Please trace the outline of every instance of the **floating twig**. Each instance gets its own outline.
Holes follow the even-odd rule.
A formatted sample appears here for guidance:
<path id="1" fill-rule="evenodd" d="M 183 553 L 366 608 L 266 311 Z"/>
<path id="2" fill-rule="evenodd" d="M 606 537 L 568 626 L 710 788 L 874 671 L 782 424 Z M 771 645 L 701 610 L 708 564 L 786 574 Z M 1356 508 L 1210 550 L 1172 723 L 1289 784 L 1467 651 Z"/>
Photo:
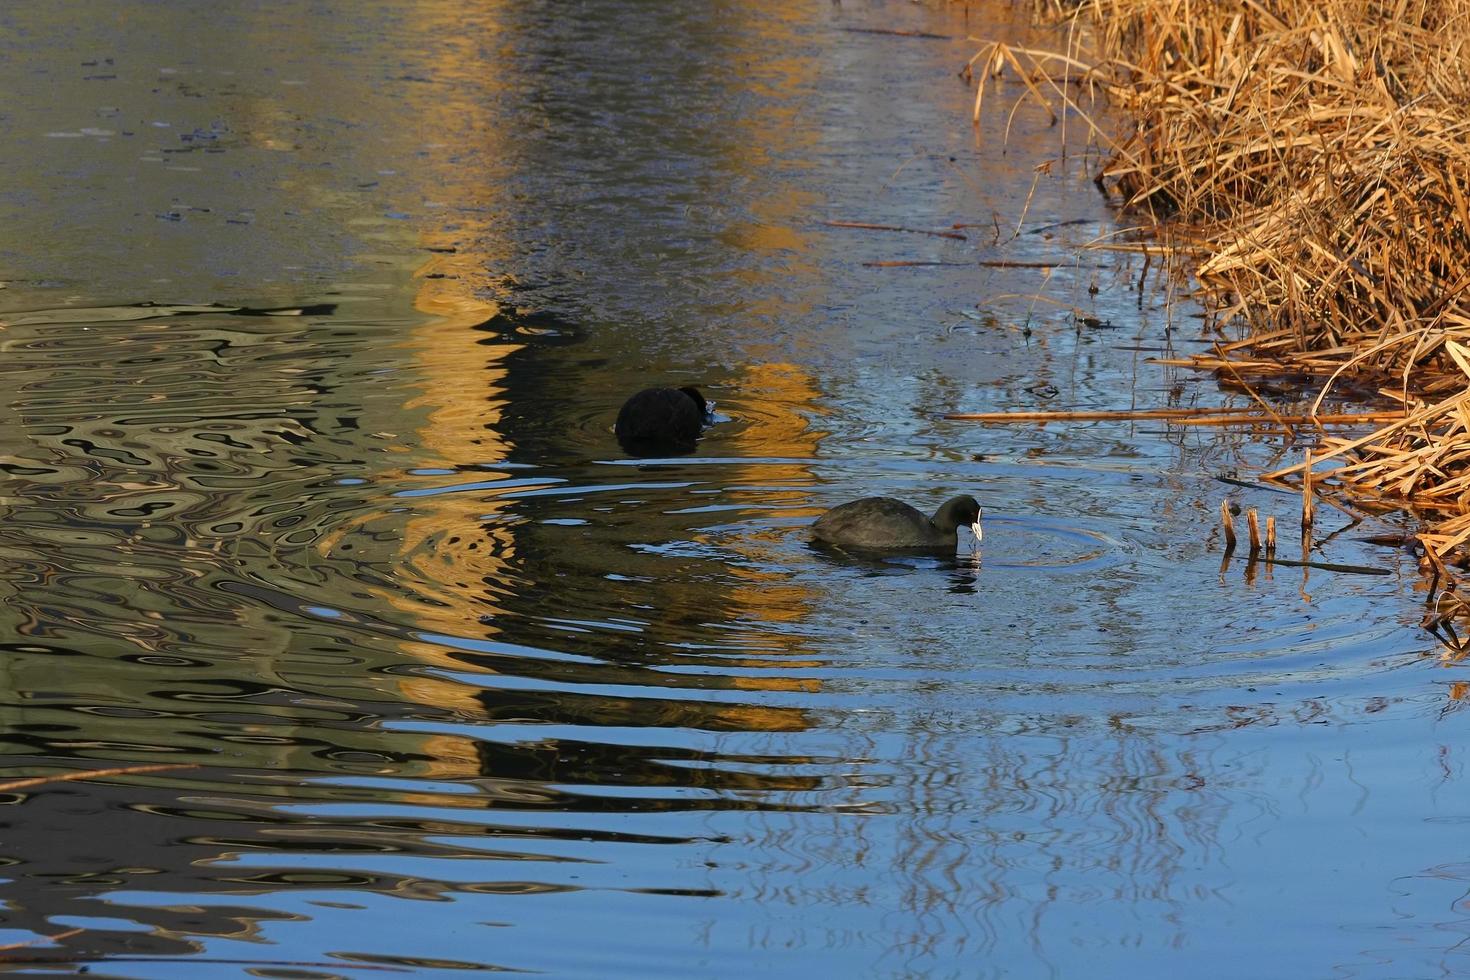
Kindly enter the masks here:
<path id="1" fill-rule="evenodd" d="M 1209 408 L 1160 408 L 1156 409 L 1111 410 L 1062 410 L 965 413 L 947 413 L 943 417 L 949 420 L 1005 423 L 1020 422 L 1091 421 L 1143 419 L 1151 420 L 1180 418 L 1196 415 L 1217 414 L 1222 410 Z"/>
<path id="2" fill-rule="evenodd" d="M 56 782 L 76 781 L 97 778 L 105 778 L 122 775 L 131 775 L 172 770 L 193 769 L 198 767 L 192 764 L 154 764 L 67 773 L 57 775 L 27 778 L 0 782 L 0 792 L 8 792 Z"/>
<path id="3" fill-rule="evenodd" d="M 931 266 L 1001 268 L 1051 269 L 1069 267 L 1100 269 L 1105 267 L 1098 264 L 1079 265 L 1070 261 L 979 260 L 974 262 L 907 260 L 883 260 L 862 262 L 863 267 L 878 268 L 923 267 Z"/>
<path id="4" fill-rule="evenodd" d="M 1402 413 L 1375 412 L 1330 414 L 1313 416 L 1303 415 L 1264 415 L 1254 410 L 1191 407 L 1123 410 L 1071 410 L 964 413 L 949 413 L 942 416 L 948 420 L 1000 423 L 1047 422 L 1061 421 L 1164 420 L 1193 425 L 1242 425 L 1261 424 L 1282 425 L 1349 424 L 1380 421 L 1385 417 L 1400 418 Z"/>
<path id="5" fill-rule="evenodd" d="M 1262 425 L 1273 425 L 1278 427 L 1364 424 L 1382 421 L 1385 413 L 1371 412 L 1353 413 L 1331 413 L 1315 415 L 1299 414 L 1262 415 L 1253 413 L 1227 414 L 1180 419 L 1177 424 L 1201 426 Z M 1395 413 L 1390 417 L 1399 418 L 1399 414 Z"/>
<path id="6" fill-rule="evenodd" d="M 1370 566 L 1334 563 L 1315 561 L 1286 559 L 1267 556 L 1255 559 L 1265 563 L 1281 566 L 1311 568 L 1344 573 L 1387 576 L 1392 574 L 1392 570 Z"/>
<path id="7" fill-rule="evenodd" d="M 1213 478 L 1220 482 L 1251 490 L 1293 495 L 1296 494 L 1294 490 L 1258 482 L 1241 479 L 1224 475 L 1217 475 Z"/>
<path id="8" fill-rule="evenodd" d="M 24 956 L 6 955 L 0 956 L 0 962 L 7 964 L 66 965 L 96 963 L 107 964 L 167 963 L 177 966 L 179 956 L 136 955 L 97 953 L 84 954 L 48 953 L 42 949 Z M 321 970 L 325 969 L 340 970 L 342 964 L 338 962 L 196 957 L 188 958 L 188 964 L 226 965 L 279 970 L 289 968 Z M 355 972 L 406 973 L 411 972 L 405 967 L 383 964 L 352 963 L 351 970 Z M 65 938 L 85 930 L 79 929 L 54 938 Z"/>
<path id="9" fill-rule="evenodd" d="M 873 268 L 933 267 L 969 267 L 971 263 L 963 262 L 941 261 L 913 261 L 891 260 L 889 261 L 871 261 L 862 263 L 862 267 Z"/>
<path id="10" fill-rule="evenodd" d="M 1097 264 L 1080 265 L 1072 261 L 1061 260 L 1049 261 L 1002 260 L 980 260 L 977 264 L 982 267 L 991 268 L 1024 268 L 1049 269 L 1067 267 L 1089 268 L 1093 269 L 1104 268 L 1104 266 Z"/>
<path id="11" fill-rule="evenodd" d="M 855 229 L 886 231 L 933 236 L 963 241 L 968 241 L 967 236 L 957 231 L 930 230 L 891 225 L 862 222 L 835 220 L 824 220 L 822 224 L 832 227 Z"/>
<path id="12" fill-rule="evenodd" d="M 868 28 L 859 27 L 843 27 L 845 32 L 936 40 L 959 40 L 957 36 L 923 31 L 911 31 L 896 29 Z"/>

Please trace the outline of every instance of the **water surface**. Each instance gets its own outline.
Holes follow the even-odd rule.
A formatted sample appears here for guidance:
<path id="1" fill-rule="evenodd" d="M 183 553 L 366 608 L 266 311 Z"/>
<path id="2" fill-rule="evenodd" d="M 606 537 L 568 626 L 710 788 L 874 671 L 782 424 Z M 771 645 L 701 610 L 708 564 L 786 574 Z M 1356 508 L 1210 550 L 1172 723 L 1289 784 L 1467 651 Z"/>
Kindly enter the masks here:
<path id="1" fill-rule="evenodd" d="M 1296 458 L 1282 441 L 1152 423 L 988 428 L 942 416 L 970 410 L 1242 404 L 1210 380 L 1149 362 L 1213 338 L 1195 309 L 1129 256 L 1083 249 L 1127 226 L 1090 183 L 1082 126 L 1053 127 L 1003 83 L 972 130 L 965 34 L 1054 44 L 1005 4 L 278 3 L 259 10 L 190 2 L 124 5 L 74 1 L 0 10 L 0 130 L 10 148 L 0 206 L 3 439 L 3 734 L 7 777 L 170 762 L 195 768 L 18 790 L 6 796 L 0 943 L 75 933 L 12 955 L 87 960 L 110 976 L 344 976 L 511 968 L 567 976 L 1174 976 L 1186 970 L 1260 976 L 1400 976 L 1459 972 L 1465 928 L 1460 674 L 1419 630 L 1422 595 L 1412 556 L 1359 540 L 1386 524 L 1324 512 L 1314 559 L 1387 569 L 1371 577 L 1219 561 L 1218 506 L 1227 497 L 1295 527 L 1296 499 L 1218 480 Z M 826 506 L 874 493 L 926 507 L 974 491 L 987 508 L 982 557 L 838 561 L 807 546 L 806 527 Z M 658 382 L 701 384 L 724 418 L 688 457 L 629 460 L 609 432 L 625 395 Z M 834 226 L 832 221 L 962 231 L 964 239 Z"/>

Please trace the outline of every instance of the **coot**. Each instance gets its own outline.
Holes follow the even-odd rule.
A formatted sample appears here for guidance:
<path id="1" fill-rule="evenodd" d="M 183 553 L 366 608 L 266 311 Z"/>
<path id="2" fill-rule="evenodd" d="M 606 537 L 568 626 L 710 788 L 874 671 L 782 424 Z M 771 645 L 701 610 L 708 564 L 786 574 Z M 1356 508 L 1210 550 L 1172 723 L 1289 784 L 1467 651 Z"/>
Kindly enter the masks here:
<path id="1" fill-rule="evenodd" d="M 938 508 L 932 519 L 904 502 L 889 497 L 870 497 L 842 504 L 826 512 L 812 525 L 812 537 L 818 543 L 836 547 L 875 550 L 954 550 L 957 543 L 957 529 L 962 526 L 970 527 L 978 545 L 981 538 L 980 505 L 971 495 L 953 497 Z"/>
<path id="2" fill-rule="evenodd" d="M 703 426 L 707 423 L 710 406 L 697 388 L 687 386 L 682 388 L 658 387 L 645 389 L 630 397 L 621 408 L 615 424 L 615 433 L 620 442 L 631 451 L 692 450 Z"/>

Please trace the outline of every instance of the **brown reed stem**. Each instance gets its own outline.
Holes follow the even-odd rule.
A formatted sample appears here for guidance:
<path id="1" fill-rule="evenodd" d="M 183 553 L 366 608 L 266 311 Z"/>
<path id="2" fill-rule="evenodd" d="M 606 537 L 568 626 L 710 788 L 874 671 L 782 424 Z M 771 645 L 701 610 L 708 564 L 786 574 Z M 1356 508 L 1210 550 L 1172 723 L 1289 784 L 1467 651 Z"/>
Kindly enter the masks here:
<path id="1" fill-rule="evenodd" d="M 1314 510 L 1314 499 L 1312 457 L 1311 449 L 1307 448 L 1305 452 L 1305 459 L 1303 464 L 1302 497 L 1302 516 L 1301 521 L 1302 533 L 1304 537 L 1308 535 L 1313 524 Z"/>
<path id="2" fill-rule="evenodd" d="M 1247 519 L 1249 538 L 1249 553 L 1253 558 L 1261 551 L 1262 545 L 1256 508 L 1250 508 L 1247 512 Z"/>
<path id="3" fill-rule="evenodd" d="M 1288 425 L 1351 424 L 1401 418 L 1402 412 L 1333 413 L 1318 415 L 1289 414 L 1266 415 L 1254 410 L 1238 410 L 1194 407 L 1122 410 L 1069 410 L 966 413 L 947 413 L 942 417 L 948 420 L 1004 424 L 1034 422 L 1163 420 L 1182 425 L 1223 426 L 1236 425 Z"/>
<path id="4" fill-rule="evenodd" d="M 1228 500 L 1221 502 L 1221 518 L 1227 556 L 1235 549 L 1237 542 L 1233 519 Z"/>
<path id="5" fill-rule="evenodd" d="M 1190 426 L 1272 425 L 1284 428 L 1292 426 L 1350 425 L 1401 417 L 1401 413 L 1360 412 L 1356 413 L 1293 414 L 1251 415 L 1245 414 L 1191 417 L 1174 420 L 1174 424 Z"/>

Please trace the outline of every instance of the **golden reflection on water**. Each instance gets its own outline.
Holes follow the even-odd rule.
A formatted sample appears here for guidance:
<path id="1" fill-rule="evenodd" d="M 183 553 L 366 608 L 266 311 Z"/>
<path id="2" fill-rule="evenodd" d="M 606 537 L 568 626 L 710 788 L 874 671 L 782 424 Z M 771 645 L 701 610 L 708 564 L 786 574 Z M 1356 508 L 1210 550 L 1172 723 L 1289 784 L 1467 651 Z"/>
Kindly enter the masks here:
<path id="1" fill-rule="evenodd" d="M 399 132 L 410 143 L 431 132 L 438 136 L 411 176 L 416 193 L 439 203 L 444 223 L 419 225 L 420 244 L 433 255 L 415 274 L 414 308 L 425 316 L 405 339 L 422 394 L 404 404 L 405 418 L 420 418 L 413 436 L 415 466 L 458 468 L 507 459 L 516 448 L 503 430 L 508 360 L 525 345 L 495 340 L 475 329 L 499 313 L 497 270 L 515 244 L 495 222 L 498 190 L 490 163 L 508 155 L 500 139 L 511 130 L 490 111 L 500 76 L 484 69 L 483 44 L 497 33 L 502 5 L 481 5 L 467 34 L 458 5 L 420 3 L 410 23 L 438 53 L 436 70 L 460 96 L 446 99 L 438 88 L 413 101 L 419 125 Z M 469 491 L 419 497 L 405 510 L 398 533 L 385 533 L 384 515 L 366 515 L 320 540 L 323 556 L 342 561 L 338 546 L 348 538 L 396 539 L 395 556 L 379 556 L 441 581 L 430 596 L 405 595 L 399 588 L 371 590 L 379 600 L 408 616 L 415 626 L 449 636 L 470 635 L 481 641 L 503 634 L 508 599 L 521 587 L 516 520 L 496 520 L 514 504 L 504 496 Z M 672 626 L 685 631 L 715 615 L 743 622 L 798 622 L 809 611 L 812 595 L 780 574 L 737 567 L 726 587 L 681 571 L 683 563 L 621 550 L 605 552 L 602 566 L 661 578 L 661 605 L 646 628 L 656 636 Z M 820 436 L 806 421 L 819 394 L 806 370 L 791 363 L 754 363 L 739 368 L 729 384 L 755 401 L 775 405 L 734 438 L 735 454 L 810 459 Z M 584 703 L 599 724 L 686 725 L 705 730 L 791 732 L 809 727 L 803 710 L 781 707 L 598 696 L 592 701 L 565 693 L 556 697 L 565 708 Z M 410 701 L 482 720 L 495 716 L 485 690 L 435 676 L 399 677 L 398 688 Z M 479 776 L 486 763 L 479 740 L 441 733 L 423 738 L 426 770 L 440 776 Z M 766 247 L 794 250 L 801 242 L 785 229 L 811 201 L 790 196 L 766 208 L 771 221 L 749 230 Z M 729 483 L 795 486 L 812 482 L 804 464 L 732 466 L 720 476 Z M 817 680 L 769 676 L 706 678 L 715 686 L 756 691 L 816 691 Z M 422 663 L 456 671 L 471 669 L 450 646 L 404 639 L 401 650 Z M 755 161 L 740 159 L 747 141 L 731 140 L 729 167 L 738 172 Z M 495 670 L 482 664 L 473 668 L 493 691 Z M 474 472 L 475 481 L 504 478 L 492 466 Z M 566 678 L 584 683 L 600 675 L 570 672 Z M 761 503 L 761 494 L 735 492 L 734 497 Z M 637 362 L 636 350 L 618 353 Z"/>
<path id="2" fill-rule="evenodd" d="M 502 4 L 480 4 L 467 27 L 459 4 L 419 3 L 406 23 L 436 55 L 436 75 L 449 83 L 412 99 L 417 125 L 398 132 L 410 144 L 436 134 L 411 176 L 415 192 L 438 204 L 443 224 L 420 223 L 419 243 L 433 255 L 415 274 L 414 309 L 428 316 L 406 338 L 422 394 L 402 407 L 420 421 L 413 436 L 415 465 L 455 467 L 505 460 L 517 449 L 503 430 L 508 362 L 525 345 L 495 341 L 475 329 L 502 311 L 497 274 L 517 244 L 497 222 L 497 172 L 514 156 L 513 127 L 493 114 L 502 77 L 483 60 L 509 8 Z M 499 494 L 451 492 L 416 498 L 403 518 L 394 560 L 443 579 L 428 603 L 395 589 L 374 590 L 379 599 L 409 616 L 417 628 L 484 639 L 504 635 L 508 600 L 523 586 L 516 538 L 524 524 L 499 519 L 514 503 Z M 714 618 L 751 625 L 781 624 L 789 629 L 765 637 L 762 647 L 781 646 L 741 662 L 775 667 L 802 648 L 794 627 L 812 613 L 817 596 L 787 572 L 758 568 L 776 542 L 757 534 L 722 544 L 747 559 L 711 576 L 681 560 L 598 545 L 577 563 L 658 579 L 659 605 L 644 628 L 655 637 L 670 630 L 687 631 Z M 821 395 L 808 368 L 780 359 L 740 364 L 723 383 L 760 410 L 737 424 L 724 455 L 791 459 L 791 463 L 721 466 L 719 480 L 733 487 L 727 497 L 759 507 L 792 502 L 813 479 L 806 461 L 815 457 L 822 433 L 811 426 Z M 818 271 L 801 257 L 809 242 L 795 227 L 818 201 L 810 193 L 783 186 L 750 206 L 757 222 L 731 224 L 727 237 L 749 253 L 779 253 L 783 261 L 745 268 L 752 317 L 777 322 L 810 311 Z M 676 725 L 719 731 L 796 732 L 810 727 L 804 710 L 782 707 L 621 698 L 599 693 L 595 701 L 598 723 Z M 721 137 L 719 170 L 730 180 L 745 180 L 775 152 L 805 155 L 813 150 L 808 128 L 793 125 L 798 106 L 778 100 Z M 420 674 L 398 679 L 399 689 L 411 700 L 481 720 L 493 717 L 484 689 Z M 424 740 L 429 770 L 441 776 L 477 775 L 486 762 L 476 740 L 441 733 Z M 735 690 L 815 693 L 822 682 L 767 673 L 705 678 L 703 684 Z M 793 57 L 763 62 L 764 84 L 787 88 L 816 85 L 814 58 Z M 748 26 L 757 34 L 773 31 L 772 50 L 795 50 L 789 34 L 810 16 L 787 11 L 780 17 L 752 16 Z M 421 663 L 458 671 L 470 669 L 450 646 L 404 639 L 400 649 Z M 371 516 L 322 540 L 323 554 L 340 559 L 338 544 L 372 525 L 383 539 L 381 516 Z M 632 365 L 641 360 L 637 335 L 622 335 L 610 356 Z M 808 284 L 795 297 L 770 298 L 772 277 Z M 493 690 L 495 670 L 483 664 L 473 668 Z M 607 672 L 568 672 L 568 679 L 591 681 Z M 503 478 L 492 466 L 473 479 Z M 565 707 L 582 700 L 568 694 L 557 697 Z M 656 691 L 663 678 L 643 677 Z"/>
<path id="3" fill-rule="evenodd" d="M 415 467 L 481 467 L 508 459 L 514 446 L 503 430 L 508 360 L 522 345 L 498 341 L 490 344 L 477 328 L 501 311 L 489 279 L 499 260 L 492 219 L 498 190 L 473 161 L 500 153 L 491 107 L 500 75 L 486 70 L 480 45 L 497 30 L 497 4 L 480 4 L 467 24 L 462 4 L 424 2 L 411 5 L 398 26 L 411 35 L 398 40 L 414 50 L 435 52 L 433 68 L 449 85 L 409 89 L 408 124 L 385 131 L 403 145 L 392 148 L 394 157 L 417 161 L 405 178 L 407 196 L 432 203 L 425 216 L 443 221 L 417 225 L 418 247 L 431 256 L 413 272 L 413 308 L 422 314 L 399 347 L 409 351 L 420 395 L 403 403 L 406 418 L 418 419 L 412 437 Z M 470 492 L 449 492 L 414 499 L 397 534 L 396 563 L 447 561 L 447 581 L 424 602 L 396 590 L 376 589 L 380 599 L 409 616 L 418 627 L 454 635 L 488 614 L 504 612 L 494 596 L 510 586 L 516 555 L 514 524 L 496 518 L 508 508 L 504 497 Z M 428 644 L 406 642 L 406 650 L 442 663 L 445 651 Z M 474 470 L 474 481 L 504 480 L 508 473 L 482 467 Z M 459 155 L 470 141 L 477 148 L 467 164 Z M 327 554 L 344 537 L 341 532 L 323 543 Z M 493 589 L 471 587 L 489 580 L 499 584 Z M 482 634 L 500 632 L 494 626 L 477 629 Z"/>
<path id="4" fill-rule="evenodd" d="M 769 362 L 744 365 L 734 384 L 750 401 L 766 408 L 757 421 L 735 435 L 736 456 L 788 459 L 798 462 L 731 466 L 730 484 L 752 486 L 756 489 L 729 489 L 730 498 L 760 506 L 781 506 L 784 513 L 804 516 L 820 512 L 820 508 L 791 507 L 802 501 L 815 479 L 806 460 L 814 460 L 824 433 L 813 427 L 809 419 L 822 413 L 817 403 L 822 395 L 809 371 L 795 363 Z M 786 543 L 786 530 L 750 530 L 729 543 L 730 550 L 748 560 L 730 565 L 728 573 L 738 581 L 730 587 L 730 605 L 736 618 L 754 623 L 796 625 L 810 618 L 821 598 L 814 589 L 798 581 L 775 557 Z M 786 638 L 785 656 L 798 655 L 803 649 L 798 630 L 779 634 Z M 734 678 L 737 686 L 768 684 L 776 678 Z M 792 683 L 801 690 L 820 691 L 820 681 L 809 679 Z"/>
<path id="5" fill-rule="evenodd" d="M 512 158 L 511 128 L 490 110 L 503 79 L 485 64 L 484 53 L 502 33 L 506 4 L 478 4 L 468 31 L 460 5 L 428 2 L 415 5 L 409 24 L 437 54 L 436 69 L 458 95 L 446 99 L 439 88 L 414 101 L 421 124 L 413 133 L 434 132 L 441 137 L 413 177 L 424 196 L 441 203 L 450 224 L 419 229 L 424 247 L 439 251 L 419 272 L 415 308 L 434 318 L 416 327 L 409 342 L 423 379 L 424 396 L 404 407 L 429 410 L 417 438 L 448 464 L 505 458 L 514 449 L 499 429 L 506 361 L 521 345 L 487 343 L 471 329 L 501 309 L 493 298 L 497 269 L 516 246 L 495 223 L 498 188 L 482 163 Z M 823 434 L 809 425 L 821 396 L 808 369 L 796 363 L 758 361 L 739 365 L 727 384 L 763 411 L 733 438 L 735 455 L 812 459 Z M 779 99 L 762 103 L 760 111 L 740 119 L 739 131 L 721 136 L 719 170 L 746 180 L 775 152 L 792 157 L 814 150 L 811 127 L 795 125 L 799 103 Z M 791 623 L 805 616 L 812 595 L 803 586 L 774 584 L 784 576 L 743 567 L 733 573 L 750 584 L 738 583 L 727 598 L 695 598 L 688 607 L 726 609 L 740 619 Z M 789 252 L 791 262 L 806 248 L 805 236 L 794 229 L 817 201 L 808 193 L 782 186 L 753 204 L 759 223 L 730 228 L 748 249 Z M 405 528 L 400 555 L 414 555 L 428 539 L 460 533 L 503 508 L 503 501 L 472 494 L 444 494 L 421 502 Z M 802 52 L 791 40 L 814 16 L 798 7 L 752 14 L 742 26 L 776 52 Z M 761 60 L 762 86 L 791 92 L 818 84 L 819 60 L 794 53 Z M 727 482 L 794 488 L 813 482 L 807 465 L 731 465 L 720 477 Z M 473 578 L 506 571 L 489 553 L 512 562 L 515 553 L 513 525 L 485 528 L 495 545 L 466 560 Z M 482 596 L 432 611 L 418 610 L 440 629 L 472 621 L 485 611 Z M 753 313 L 789 320 L 809 309 L 807 300 L 756 300 Z M 762 280 L 778 277 L 812 283 L 820 281 L 815 267 L 760 266 Z M 770 503 L 771 492 L 731 493 L 731 497 Z M 636 364 L 637 350 L 611 352 Z M 715 42 L 711 53 L 718 58 L 724 48 Z"/>
<path id="6" fill-rule="evenodd" d="M 488 295 L 487 275 L 494 267 L 492 224 L 487 217 L 494 191 L 474 168 L 460 165 L 441 151 L 429 154 L 414 175 L 420 194 L 454 206 L 445 210 L 460 219 L 454 227 L 421 226 L 420 241 L 433 256 L 415 272 L 414 308 L 427 317 L 415 325 L 402 346 L 410 350 L 422 393 L 404 406 L 425 411 L 415 442 L 430 454 L 419 465 L 456 468 L 507 460 L 515 447 L 504 431 L 506 360 L 523 346 L 504 342 L 484 343 L 486 335 L 474 329 L 497 315 L 501 306 Z M 515 523 L 497 519 L 510 505 L 504 496 L 453 492 L 418 498 L 404 520 L 396 555 L 401 562 L 442 557 L 445 582 L 427 602 L 413 600 L 394 590 L 377 590 L 381 599 L 408 616 L 415 626 L 450 636 L 472 634 L 484 639 L 504 632 L 495 621 L 506 613 L 504 598 L 514 588 L 516 556 Z M 445 733 L 421 734 L 419 773 L 430 778 L 474 778 L 496 775 L 485 771 L 479 740 Z M 397 686 L 404 700 L 469 718 L 485 718 L 479 688 L 424 674 L 400 677 Z M 484 117 L 485 98 L 448 101 L 430 98 L 417 103 L 425 126 L 451 135 L 463 130 L 491 136 L 495 131 Z M 461 84 L 493 84 L 493 72 L 475 72 L 475 51 L 455 45 L 438 64 Z M 402 652 L 425 665 L 463 671 L 467 665 L 443 644 L 404 640 Z M 422 4 L 413 24 L 428 33 L 454 38 L 456 24 L 445 4 Z M 510 473 L 489 468 L 473 470 L 475 481 L 505 479 Z M 524 800 L 535 791 L 522 783 L 514 791 Z"/>

